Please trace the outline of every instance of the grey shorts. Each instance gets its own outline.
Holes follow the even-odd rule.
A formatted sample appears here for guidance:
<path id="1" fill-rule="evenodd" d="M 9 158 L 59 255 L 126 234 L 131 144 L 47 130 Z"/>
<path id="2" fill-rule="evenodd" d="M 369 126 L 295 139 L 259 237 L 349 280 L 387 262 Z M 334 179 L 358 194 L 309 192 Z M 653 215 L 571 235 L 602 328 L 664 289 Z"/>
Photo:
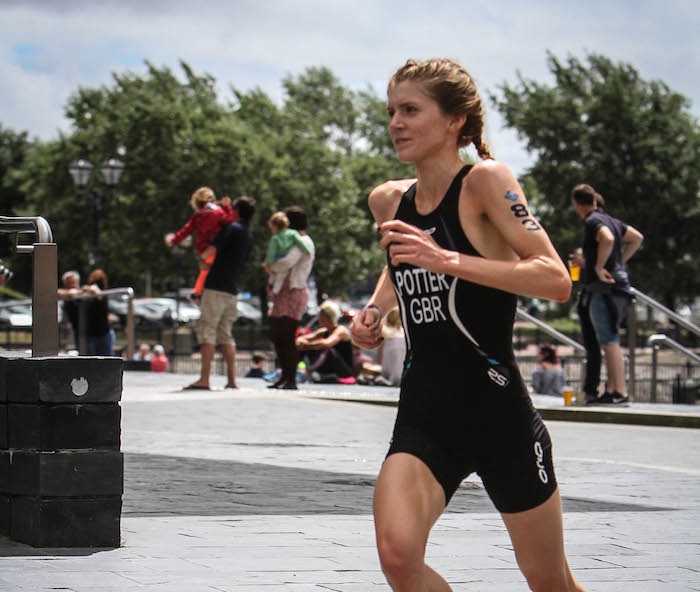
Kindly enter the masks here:
<path id="1" fill-rule="evenodd" d="M 237 295 L 209 289 L 205 289 L 202 296 L 200 307 L 200 318 L 197 325 L 197 337 L 200 344 L 235 344 L 232 332 L 233 323 L 237 317 Z"/>

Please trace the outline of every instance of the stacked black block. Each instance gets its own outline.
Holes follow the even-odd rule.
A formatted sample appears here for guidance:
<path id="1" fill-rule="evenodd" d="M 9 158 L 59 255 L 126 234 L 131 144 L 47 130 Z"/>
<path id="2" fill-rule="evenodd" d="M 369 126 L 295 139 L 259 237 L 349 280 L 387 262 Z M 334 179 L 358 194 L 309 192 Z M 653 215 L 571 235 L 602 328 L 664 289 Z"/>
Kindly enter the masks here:
<path id="1" fill-rule="evenodd" d="M 9 463 L 8 440 L 7 409 L 6 374 L 8 359 L 0 356 L 0 535 L 9 535 L 10 527 L 10 508 L 9 485 Z"/>
<path id="2" fill-rule="evenodd" d="M 0 358 L 0 533 L 9 531 L 10 538 L 39 547 L 118 547 L 120 543 L 121 496 L 123 491 L 123 456 L 120 450 L 122 363 L 121 358 L 86 357 Z"/>

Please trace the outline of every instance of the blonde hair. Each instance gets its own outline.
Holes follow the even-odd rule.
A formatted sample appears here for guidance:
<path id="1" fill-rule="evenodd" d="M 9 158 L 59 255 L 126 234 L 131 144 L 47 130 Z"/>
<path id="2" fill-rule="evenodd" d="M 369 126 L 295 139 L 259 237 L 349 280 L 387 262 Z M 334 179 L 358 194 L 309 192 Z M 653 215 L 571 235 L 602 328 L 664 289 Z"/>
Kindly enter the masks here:
<path id="1" fill-rule="evenodd" d="M 321 314 L 327 318 L 331 323 L 336 324 L 340 316 L 340 309 L 338 305 L 334 302 L 330 300 L 326 300 L 320 305 L 319 309 Z"/>
<path id="2" fill-rule="evenodd" d="M 201 208 L 207 203 L 211 202 L 215 200 L 215 195 L 212 189 L 208 187 L 204 186 L 197 189 L 192 195 L 190 200 L 190 204 L 192 208 L 196 210 Z"/>
<path id="3" fill-rule="evenodd" d="M 474 145 L 479 156 L 483 159 L 493 159 L 490 151 L 483 139 L 484 113 L 480 96 L 477 91 L 475 83 L 467 71 L 454 61 L 441 58 L 435 58 L 423 61 L 409 60 L 389 80 L 389 91 L 401 82 L 410 81 L 422 83 L 430 96 L 436 101 L 445 115 L 466 115 L 466 120 L 460 131 L 457 141 L 458 148 Z"/>
<path id="4" fill-rule="evenodd" d="M 280 211 L 273 214 L 269 219 L 269 224 L 273 226 L 278 232 L 287 229 L 289 226 L 289 220 L 286 214 Z"/>

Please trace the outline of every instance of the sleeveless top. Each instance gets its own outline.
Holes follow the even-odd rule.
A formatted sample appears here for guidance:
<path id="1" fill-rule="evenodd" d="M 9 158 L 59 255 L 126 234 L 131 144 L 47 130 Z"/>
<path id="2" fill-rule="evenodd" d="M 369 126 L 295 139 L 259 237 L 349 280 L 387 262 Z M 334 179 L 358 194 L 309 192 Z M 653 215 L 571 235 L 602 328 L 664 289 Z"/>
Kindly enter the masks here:
<path id="1" fill-rule="evenodd" d="M 404 263 L 393 266 L 387 253 L 390 275 L 398 300 L 408 347 L 407 366 L 417 357 L 454 364 L 462 364 L 456 368 L 461 372 L 467 369 L 463 364 L 474 358 L 484 359 L 487 368 L 497 368 L 502 364 L 513 364 L 512 333 L 516 307 L 516 298 L 514 294 L 477 284 L 444 274 L 435 273 Z M 430 214 L 422 215 L 417 212 L 415 201 L 416 183 L 402 196 L 395 218 L 425 230 L 441 247 L 469 255 L 481 257 L 466 236 L 459 221 L 458 204 L 463 179 L 472 167 L 468 164 L 458 173 L 438 206 Z M 504 386 L 510 381 L 494 376 L 490 370 L 489 377 L 500 386 Z"/>

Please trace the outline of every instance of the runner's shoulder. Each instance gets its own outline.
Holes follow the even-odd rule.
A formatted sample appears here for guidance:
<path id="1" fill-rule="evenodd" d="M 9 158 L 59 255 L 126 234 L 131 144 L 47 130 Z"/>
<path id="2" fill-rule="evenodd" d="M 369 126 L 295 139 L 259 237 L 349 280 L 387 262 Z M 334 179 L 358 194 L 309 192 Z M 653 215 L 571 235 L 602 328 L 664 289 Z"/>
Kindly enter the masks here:
<path id="1" fill-rule="evenodd" d="M 416 181 L 416 179 L 404 179 L 402 180 L 391 180 L 381 184 L 374 188 L 369 196 L 369 207 L 378 223 L 388 220 L 393 218 L 395 214 L 402 196 Z"/>

